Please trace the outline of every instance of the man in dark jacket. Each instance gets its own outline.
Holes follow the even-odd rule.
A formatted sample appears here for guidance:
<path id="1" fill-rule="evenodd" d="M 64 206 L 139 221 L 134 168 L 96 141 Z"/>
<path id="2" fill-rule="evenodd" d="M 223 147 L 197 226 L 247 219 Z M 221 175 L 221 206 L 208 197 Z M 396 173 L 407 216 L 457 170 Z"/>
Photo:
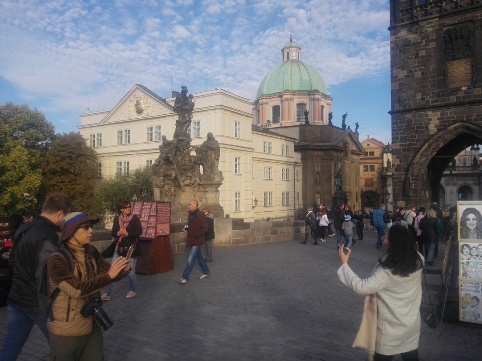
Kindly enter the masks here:
<path id="1" fill-rule="evenodd" d="M 334 220 L 334 227 L 336 231 L 337 239 L 337 246 L 340 247 L 345 244 L 345 233 L 342 228 L 343 223 L 345 220 L 345 204 L 343 203 L 339 203 L 336 207 L 333 214 Z"/>
<path id="2" fill-rule="evenodd" d="M 185 284 L 188 282 L 190 274 L 197 259 L 202 271 L 202 273 L 199 279 L 203 279 L 208 277 L 210 272 L 208 267 L 202 255 L 200 247 L 204 244 L 205 234 L 208 230 L 208 227 L 205 215 L 198 209 L 198 201 L 193 199 L 188 203 L 188 224 L 184 231 L 187 232 L 186 247 L 191 247 L 191 251 L 190 251 L 187 264 L 183 272 L 182 277 L 178 283 Z"/>
<path id="3" fill-rule="evenodd" d="M 8 326 L 2 349 L 0 353 L 0 360 L 5 361 L 16 360 L 34 325 L 36 324 L 48 340 L 48 332 L 46 327 L 47 315 L 40 306 L 38 293 L 41 286 L 41 271 L 49 258 L 42 256 L 48 252 L 52 253 L 59 248 L 59 234 L 64 224 L 65 215 L 70 212 L 71 205 L 69 200 L 64 195 L 50 195 L 44 202 L 41 214 L 34 221 L 25 223 L 16 232 L 14 242 L 14 256 L 12 286 L 8 299 Z"/>
<path id="4" fill-rule="evenodd" d="M 205 235 L 205 239 L 206 257 L 205 261 L 208 262 L 212 262 L 212 244 L 215 237 L 214 228 L 214 217 L 210 212 L 209 208 L 204 208 L 203 211 L 204 215 L 205 215 L 208 227 L 208 230 Z"/>

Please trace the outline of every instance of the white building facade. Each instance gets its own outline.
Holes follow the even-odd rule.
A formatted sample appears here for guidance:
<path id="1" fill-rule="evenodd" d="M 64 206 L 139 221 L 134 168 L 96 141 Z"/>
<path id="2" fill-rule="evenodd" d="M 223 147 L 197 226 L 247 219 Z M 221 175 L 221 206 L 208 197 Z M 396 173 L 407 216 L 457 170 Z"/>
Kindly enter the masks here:
<path id="1" fill-rule="evenodd" d="M 243 218 L 247 221 L 263 219 L 293 219 L 297 209 L 303 206 L 300 177 L 302 173 L 300 154 L 294 152 L 295 139 L 252 125 L 253 120 L 250 101 L 227 91 L 218 89 L 193 95 L 195 104 L 190 131 L 193 149 L 206 141 L 207 133 L 211 132 L 219 143 L 221 151 L 219 166 L 224 178 L 223 183 L 219 189 L 220 195 L 219 200 L 226 217 Z M 124 96 L 112 110 L 82 114 L 79 129 L 80 133 L 86 140 L 87 144 L 96 150 L 98 157 L 97 176 L 106 179 L 112 177 L 116 174 L 127 174 L 137 168 L 152 165 L 159 154 L 159 147 L 163 136 L 170 140 L 174 133 L 177 115 L 172 108 L 175 98 L 163 99 L 144 86 L 137 84 Z"/>

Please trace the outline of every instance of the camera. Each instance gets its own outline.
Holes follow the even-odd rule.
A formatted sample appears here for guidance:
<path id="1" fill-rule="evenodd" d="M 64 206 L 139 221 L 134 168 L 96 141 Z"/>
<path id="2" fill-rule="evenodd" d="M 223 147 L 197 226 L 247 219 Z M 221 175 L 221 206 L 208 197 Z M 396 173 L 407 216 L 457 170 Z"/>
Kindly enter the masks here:
<path id="1" fill-rule="evenodd" d="M 111 321 L 109 317 L 105 311 L 102 307 L 102 302 L 100 298 L 97 297 L 92 299 L 86 304 L 85 304 L 81 310 L 81 315 L 86 318 L 92 315 L 97 324 L 101 326 L 104 331 L 108 329 L 114 325 L 113 321 Z"/>

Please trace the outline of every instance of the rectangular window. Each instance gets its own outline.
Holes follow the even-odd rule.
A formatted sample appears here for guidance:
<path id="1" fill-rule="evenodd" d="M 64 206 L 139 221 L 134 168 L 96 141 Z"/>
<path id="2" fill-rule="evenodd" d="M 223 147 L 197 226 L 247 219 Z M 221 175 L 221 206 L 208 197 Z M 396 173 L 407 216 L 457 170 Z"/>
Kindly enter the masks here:
<path id="1" fill-rule="evenodd" d="M 241 173 L 240 168 L 241 164 L 240 161 L 240 157 L 235 157 L 234 160 L 234 172 L 235 174 L 239 174 Z"/>
<path id="2" fill-rule="evenodd" d="M 149 142 L 153 141 L 154 137 L 153 131 L 153 127 L 151 126 L 149 127 L 147 127 L 147 141 Z"/>
<path id="3" fill-rule="evenodd" d="M 118 130 L 117 133 L 117 145 L 122 145 L 123 143 L 123 132 L 122 130 Z"/>
<path id="4" fill-rule="evenodd" d="M 240 212 L 241 210 L 241 193 L 239 192 L 235 192 L 234 198 L 235 212 Z"/>
<path id="5" fill-rule="evenodd" d="M 234 130 L 234 137 L 239 139 L 240 137 L 240 132 L 241 128 L 240 130 L 241 122 L 239 121 L 235 121 Z"/>
<path id="6" fill-rule="evenodd" d="M 97 136 L 97 147 L 102 147 L 102 133 L 98 133 Z"/>
<path id="7" fill-rule="evenodd" d="M 198 139 L 201 135 L 201 126 L 200 121 L 193 121 L 192 124 L 192 137 L 196 138 L 197 137 Z"/>
<path id="8" fill-rule="evenodd" d="M 289 206 L 290 204 L 290 192 L 282 192 L 282 206 Z"/>
<path id="9" fill-rule="evenodd" d="M 264 153 L 268 153 L 268 154 L 272 152 L 272 143 L 267 141 L 264 141 L 263 144 L 263 149 Z"/>
<path id="10" fill-rule="evenodd" d="M 268 207 L 272 206 L 272 192 L 264 192 L 264 207 Z"/>
<path id="11" fill-rule="evenodd" d="M 272 167 L 264 167 L 264 179 L 272 179 Z"/>
<path id="12" fill-rule="evenodd" d="M 282 155 L 285 156 L 289 156 L 289 145 L 282 145 Z"/>
<path id="13" fill-rule="evenodd" d="M 102 178 L 102 163 L 98 162 L 97 161 L 96 168 L 96 177 L 98 178 Z"/>
<path id="14" fill-rule="evenodd" d="M 123 174 L 125 175 L 129 175 L 129 163 L 127 160 L 125 163 L 124 161 Z"/>
<path id="15" fill-rule="evenodd" d="M 124 131 L 124 144 L 130 144 L 130 129 L 129 131 L 128 129 Z"/>
<path id="16" fill-rule="evenodd" d="M 161 126 L 159 125 L 157 126 L 155 126 L 155 135 L 154 140 L 157 141 L 161 141 L 162 135 L 161 130 Z"/>
<path id="17" fill-rule="evenodd" d="M 275 123 L 280 123 L 280 106 L 278 105 L 276 105 L 272 107 L 272 122 Z"/>
<path id="18" fill-rule="evenodd" d="M 370 165 L 370 172 L 374 172 L 375 170 L 375 165 Z"/>
<path id="19" fill-rule="evenodd" d="M 363 165 L 363 170 L 364 172 L 368 172 L 368 165 Z"/>
<path id="20" fill-rule="evenodd" d="M 149 167 L 153 165 L 153 160 L 151 159 L 147 160 L 146 161 L 146 166 Z"/>
<path id="21" fill-rule="evenodd" d="M 122 175 L 122 162 L 116 162 L 116 175 Z"/>
<path id="22" fill-rule="evenodd" d="M 284 180 L 288 181 L 290 177 L 289 176 L 289 168 L 282 168 L 282 180 Z"/>
<path id="23" fill-rule="evenodd" d="M 96 138 L 95 134 L 90 134 L 90 147 L 94 148 L 95 146 L 96 148 L 95 136 Z"/>

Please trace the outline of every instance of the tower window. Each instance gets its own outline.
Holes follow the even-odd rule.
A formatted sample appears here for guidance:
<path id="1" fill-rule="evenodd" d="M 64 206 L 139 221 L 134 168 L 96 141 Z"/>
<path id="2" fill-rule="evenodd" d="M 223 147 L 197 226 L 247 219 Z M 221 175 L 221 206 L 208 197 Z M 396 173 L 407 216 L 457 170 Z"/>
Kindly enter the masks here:
<path id="1" fill-rule="evenodd" d="M 306 104 L 304 103 L 298 103 L 297 106 L 297 121 L 300 122 L 304 122 L 305 120 L 304 111 L 305 113 L 306 108 Z"/>
<path id="2" fill-rule="evenodd" d="M 276 105 L 272 107 L 272 122 L 275 123 L 280 123 L 280 106 L 278 105 Z"/>

